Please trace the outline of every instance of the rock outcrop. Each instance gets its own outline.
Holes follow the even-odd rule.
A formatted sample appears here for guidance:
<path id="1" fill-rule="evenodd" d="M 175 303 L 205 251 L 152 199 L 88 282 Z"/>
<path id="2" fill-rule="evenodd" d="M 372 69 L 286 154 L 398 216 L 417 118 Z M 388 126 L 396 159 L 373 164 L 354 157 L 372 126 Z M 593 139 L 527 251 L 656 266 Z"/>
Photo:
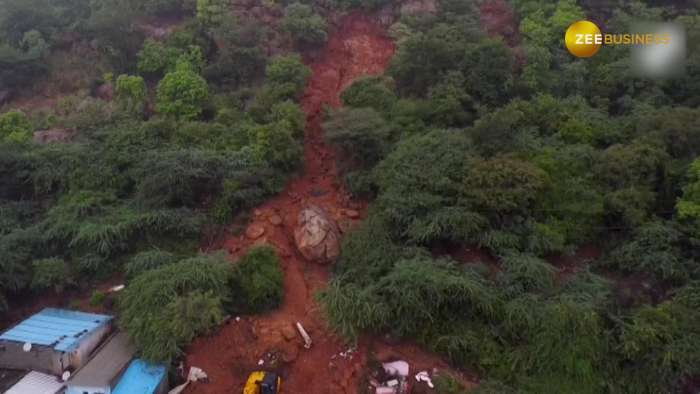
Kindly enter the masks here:
<path id="1" fill-rule="evenodd" d="M 294 234 L 296 245 L 301 254 L 308 260 L 326 264 L 334 262 L 339 255 L 340 249 L 340 232 L 337 224 L 326 211 L 319 207 L 312 205 L 302 210 L 298 216 L 297 225 Z"/>

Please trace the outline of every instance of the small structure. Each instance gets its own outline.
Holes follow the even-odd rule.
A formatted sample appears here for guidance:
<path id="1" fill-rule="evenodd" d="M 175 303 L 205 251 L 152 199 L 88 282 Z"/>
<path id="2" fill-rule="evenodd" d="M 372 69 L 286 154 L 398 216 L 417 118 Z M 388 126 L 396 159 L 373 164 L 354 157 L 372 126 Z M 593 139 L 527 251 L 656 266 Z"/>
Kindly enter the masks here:
<path id="1" fill-rule="evenodd" d="M 34 371 L 32 371 L 27 374 L 7 391 L 5 391 L 5 394 L 56 394 L 62 391 L 64 387 L 64 383 L 57 377 Z"/>
<path id="2" fill-rule="evenodd" d="M 26 375 L 27 375 L 27 371 L 17 370 L 4 369 L 0 369 L 0 393 L 4 393 L 8 390 L 13 386 Z"/>
<path id="3" fill-rule="evenodd" d="M 0 368 L 37 371 L 59 376 L 65 371 L 70 369 L 74 370 L 83 366 L 92 352 L 112 330 L 113 317 L 109 316 L 57 309 L 47 308 L 27 319 L 0 335 Z"/>
<path id="4" fill-rule="evenodd" d="M 125 332 L 119 332 L 108 340 L 102 347 L 98 349 L 96 355 L 68 381 L 66 394 L 110 394 L 115 386 L 119 377 L 133 358 L 136 352 L 136 349 Z"/>
<path id="5" fill-rule="evenodd" d="M 131 363 L 111 394 L 164 394 L 168 392 L 167 372 L 165 367 L 161 365 L 154 365 L 146 362 L 140 359 L 137 359 L 131 362 Z"/>

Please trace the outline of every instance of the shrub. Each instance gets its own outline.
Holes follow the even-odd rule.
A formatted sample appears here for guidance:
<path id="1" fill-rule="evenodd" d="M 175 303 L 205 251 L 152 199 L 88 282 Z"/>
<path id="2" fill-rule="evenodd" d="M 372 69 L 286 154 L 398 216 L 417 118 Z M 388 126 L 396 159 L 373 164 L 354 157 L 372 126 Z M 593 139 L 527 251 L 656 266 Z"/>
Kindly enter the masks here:
<path id="1" fill-rule="evenodd" d="M 435 392 L 438 394 L 463 394 L 466 390 L 464 386 L 456 379 L 452 376 L 447 374 L 443 374 L 436 376 L 433 380 L 435 387 Z"/>
<path id="2" fill-rule="evenodd" d="M 343 103 L 347 106 L 358 108 L 371 108 L 382 113 L 388 113 L 397 100 L 397 97 L 394 91 L 393 81 L 385 77 L 376 77 L 366 76 L 360 78 L 342 92 L 341 97 Z"/>
<path id="3" fill-rule="evenodd" d="M 266 69 L 266 83 L 273 92 L 272 96 L 278 101 L 289 99 L 295 100 L 299 98 L 311 74 L 311 70 L 303 64 L 301 57 L 298 55 L 290 55 L 286 56 L 279 56 L 272 59 Z"/>
<path id="4" fill-rule="evenodd" d="M 120 325 L 129 333 L 140 350 L 143 357 L 151 361 L 168 362 L 174 357 L 180 354 L 182 346 L 188 345 L 195 335 L 205 333 L 219 323 L 223 317 L 223 303 L 229 300 L 230 296 L 229 282 L 231 277 L 231 265 L 221 256 L 205 256 L 185 260 L 148 271 L 136 277 L 122 293 L 118 301 L 120 312 Z"/>
<path id="5" fill-rule="evenodd" d="M 370 108 L 363 108 L 359 109 L 341 109 L 332 113 L 331 117 L 323 126 L 326 131 L 326 140 L 337 149 L 339 153 L 337 160 L 341 171 L 345 173 L 354 170 L 373 168 L 388 152 L 392 138 L 392 128 L 376 111 Z"/>
<path id="6" fill-rule="evenodd" d="M 280 266 L 280 262 L 275 250 L 268 246 L 253 248 L 235 264 L 231 284 L 234 297 L 232 301 L 232 310 L 237 313 L 259 313 L 274 309 L 282 303 L 284 294 L 284 288 L 283 273 Z"/>
<path id="7" fill-rule="evenodd" d="M 635 231 L 632 239 L 614 249 L 604 262 L 627 273 L 636 273 L 649 274 L 660 280 L 682 281 L 688 278 L 693 263 L 683 254 L 682 234 L 670 224 L 658 221 L 647 223 Z"/>
<path id="8" fill-rule="evenodd" d="M 62 293 L 66 286 L 73 283 L 67 264 L 64 260 L 56 258 L 51 258 L 49 259 L 36 260 L 32 263 L 33 273 L 31 287 L 36 290 L 43 290 L 53 288 L 56 293 Z"/>
<path id="9" fill-rule="evenodd" d="M 147 271 L 159 268 L 176 262 L 176 256 L 169 252 L 156 249 L 142 252 L 135 255 L 129 260 L 125 266 L 126 279 L 131 280 L 135 278 L 139 275 Z"/>
<path id="10" fill-rule="evenodd" d="M 230 4 L 225 0 L 197 0 L 196 5 L 197 19 L 204 27 L 215 27 L 221 24 L 227 11 L 227 6 Z"/>
<path id="11" fill-rule="evenodd" d="M 97 290 L 94 290 L 90 298 L 90 305 L 95 307 L 103 305 L 106 299 L 107 295 L 107 294 L 101 291 Z"/>
<path id="12" fill-rule="evenodd" d="M 31 133 L 32 129 L 28 119 L 24 113 L 19 111 L 10 111 L 0 115 L 0 141 L 13 142 L 25 142 L 31 139 Z"/>
<path id="13" fill-rule="evenodd" d="M 167 74 L 160 82 L 157 89 L 157 107 L 158 111 L 171 117 L 180 120 L 192 120 L 198 117 L 202 112 L 204 104 L 208 98 L 208 87 L 206 81 L 194 71 L 192 66 L 188 62 L 180 61 L 176 67 L 176 70 Z"/>
<path id="14" fill-rule="evenodd" d="M 282 30 L 290 34 L 296 43 L 300 45 L 316 45 L 325 42 L 327 38 L 327 26 L 325 20 L 313 10 L 312 6 L 296 2 L 287 6 L 285 10 L 285 15 L 281 25 Z"/>
<path id="15" fill-rule="evenodd" d="M 143 113 L 145 109 L 147 97 L 147 90 L 145 82 L 141 77 L 136 76 L 120 75 L 116 81 L 116 97 L 122 110 L 130 114 L 138 115 Z"/>

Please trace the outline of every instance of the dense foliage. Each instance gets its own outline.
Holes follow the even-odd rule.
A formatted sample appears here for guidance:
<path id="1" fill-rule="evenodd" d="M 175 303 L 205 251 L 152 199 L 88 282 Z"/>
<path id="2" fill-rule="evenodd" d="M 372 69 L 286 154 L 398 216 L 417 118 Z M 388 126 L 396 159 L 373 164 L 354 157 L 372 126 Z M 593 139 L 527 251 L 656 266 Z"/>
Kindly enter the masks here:
<path id="1" fill-rule="evenodd" d="M 248 15 L 230 16 L 228 2 L 220 0 L 0 0 L 0 103 L 9 102 L 0 115 L 0 311 L 12 306 L 6 296 L 89 288 L 95 281 L 123 271 L 128 285 L 118 301 L 121 325 L 132 334 L 144 357 L 163 362 L 176 357 L 195 336 L 210 331 L 230 313 L 256 313 L 277 307 L 283 299 L 282 270 L 273 249 L 256 248 L 234 265 L 220 255 L 198 256 L 197 248 L 265 198 L 277 192 L 302 165 L 304 116 L 299 103 L 311 72 L 294 48 L 313 57 L 328 38 L 332 17 L 360 8 L 394 24 L 387 30 L 398 46 L 385 76 L 362 76 L 340 95 L 345 108 L 327 110 L 323 125 L 347 189 L 370 202 L 369 218 L 346 236 L 330 285 L 319 297 L 332 326 L 352 341 L 367 333 L 416 341 L 484 377 L 476 393 L 643 393 L 680 392 L 700 374 L 700 156 L 700 17 L 691 0 L 665 5 L 658 1 L 599 2 L 568 0 L 439 0 L 425 3 L 359 0 L 265 2 Z M 626 48 L 604 46 L 593 59 L 574 59 L 560 42 L 568 26 L 579 19 L 592 19 L 611 32 L 630 32 L 636 20 L 669 20 L 686 28 L 688 53 L 685 75 L 649 80 L 633 72 Z M 51 110 L 31 107 L 39 92 L 57 97 Z M 435 381 L 442 392 L 462 392 L 457 382 L 446 376 Z M 458 252 L 468 248 L 482 251 L 486 261 L 464 261 Z M 148 20 L 177 21 L 156 35 Z M 581 261 L 576 252 L 592 250 L 590 261 Z M 12 108 L 17 96 L 27 103 L 23 110 Z M 92 304 L 100 305 L 106 296 L 95 291 Z"/>
<path id="2" fill-rule="evenodd" d="M 270 38 L 252 20 L 240 21 L 230 16 L 227 2 L 177 0 L 60 2 L 7 0 L 0 9 L 0 102 L 16 96 L 32 97 L 31 81 L 48 91 L 56 84 L 68 87 L 61 74 L 69 68 L 81 72 L 72 85 L 74 93 L 58 99 L 52 109 L 2 110 L 0 119 L 0 309 L 10 307 L 5 296 L 71 289 L 87 291 L 99 280 L 124 271 L 129 289 L 119 304 L 124 327 L 131 332 L 146 358 L 165 360 L 177 355 L 180 347 L 233 311 L 258 312 L 276 307 L 282 299 L 281 280 L 277 257 L 268 250 L 256 251 L 234 271 L 219 258 L 195 257 L 200 244 L 208 243 L 236 218 L 246 216 L 247 210 L 281 189 L 288 177 L 299 169 L 302 153 L 304 117 L 298 102 L 310 72 L 292 48 L 271 59 L 266 53 Z M 168 21 L 176 17 L 166 36 L 143 37 L 145 20 L 162 18 Z M 157 284 L 149 278 L 178 271 Z M 44 129 L 48 144 L 32 135 Z M 105 294 L 96 294 L 94 305 L 102 304 Z M 161 313 L 147 319 L 152 307 Z M 24 84 L 26 92 L 16 89 Z"/>
<path id="3" fill-rule="evenodd" d="M 677 90 L 697 69 L 697 59 L 690 57 L 686 76 L 655 81 L 639 77 L 629 69 L 624 48 L 603 47 L 594 59 L 575 59 L 560 44 L 567 26 L 593 13 L 611 31 L 628 31 L 634 18 L 673 20 L 685 26 L 690 37 L 698 35 L 697 10 L 641 4 L 599 5 L 589 11 L 573 0 L 485 2 L 505 15 L 511 7 L 518 20 L 498 20 L 514 26 L 491 26 L 487 36 L 477 5 L 443 0 L 434 16 L 405 15 L 389 29 L 399 44 L 387 76 L 359 79 L 341 95 L 349 109 L 330 112 L 325 125 L 328 141 L 338 149 L 338 164 L 351 191 L 374 198 L 367 222 L 346 237 L 333 281 L 321 297 L 331 323 L 351 340 L 364 332 L 414 339 L 450 358 L 454 364 L 479 371 L 489 380 L 477 390 L 486 393 L 527 392 L 537 393 L 680 392 L 688 380 L 698 375 L 695 323 L 700 314 L 689 306 L 697 296 L 698 262 L 697 246 L 699 156 L 697 103 Z M 449 248 L 481 248 L 497 260 L 465 263 L 442 255 Z M 580 261 L 572 271 L 554 258 L 593 245 L 602 252 L 595 261 Z M 440 381 L 441 391 L 459 390 L 448 381 Z M 372 2 L 354 2 L 347 5 L 372 8 Z"/>

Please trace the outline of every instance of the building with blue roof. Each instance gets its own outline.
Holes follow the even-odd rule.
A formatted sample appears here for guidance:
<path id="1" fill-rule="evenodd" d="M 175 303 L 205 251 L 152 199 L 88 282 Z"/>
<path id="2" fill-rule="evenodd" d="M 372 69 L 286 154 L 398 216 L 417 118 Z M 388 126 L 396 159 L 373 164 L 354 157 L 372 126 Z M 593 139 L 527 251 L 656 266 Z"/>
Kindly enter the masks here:
<path id="1" fill-rule="evenodd" d="M 35 370 L 60 376 L 65 370 L 77 370 L 85 364 L 93 351 L 112 330 L 113 320 L 111 316 L 50 308 L 49 307 L 21 322 L 0 335 L 0 368 Z"/>
<path id="2" fill-rule="evenodd" d="M 140 359 L 135 359 L 129 366 L 119 381 L 112 394 L 161 394 L 166 393 L 168 389 L 167 372 L 165 366 L 152 364 Z"/>

